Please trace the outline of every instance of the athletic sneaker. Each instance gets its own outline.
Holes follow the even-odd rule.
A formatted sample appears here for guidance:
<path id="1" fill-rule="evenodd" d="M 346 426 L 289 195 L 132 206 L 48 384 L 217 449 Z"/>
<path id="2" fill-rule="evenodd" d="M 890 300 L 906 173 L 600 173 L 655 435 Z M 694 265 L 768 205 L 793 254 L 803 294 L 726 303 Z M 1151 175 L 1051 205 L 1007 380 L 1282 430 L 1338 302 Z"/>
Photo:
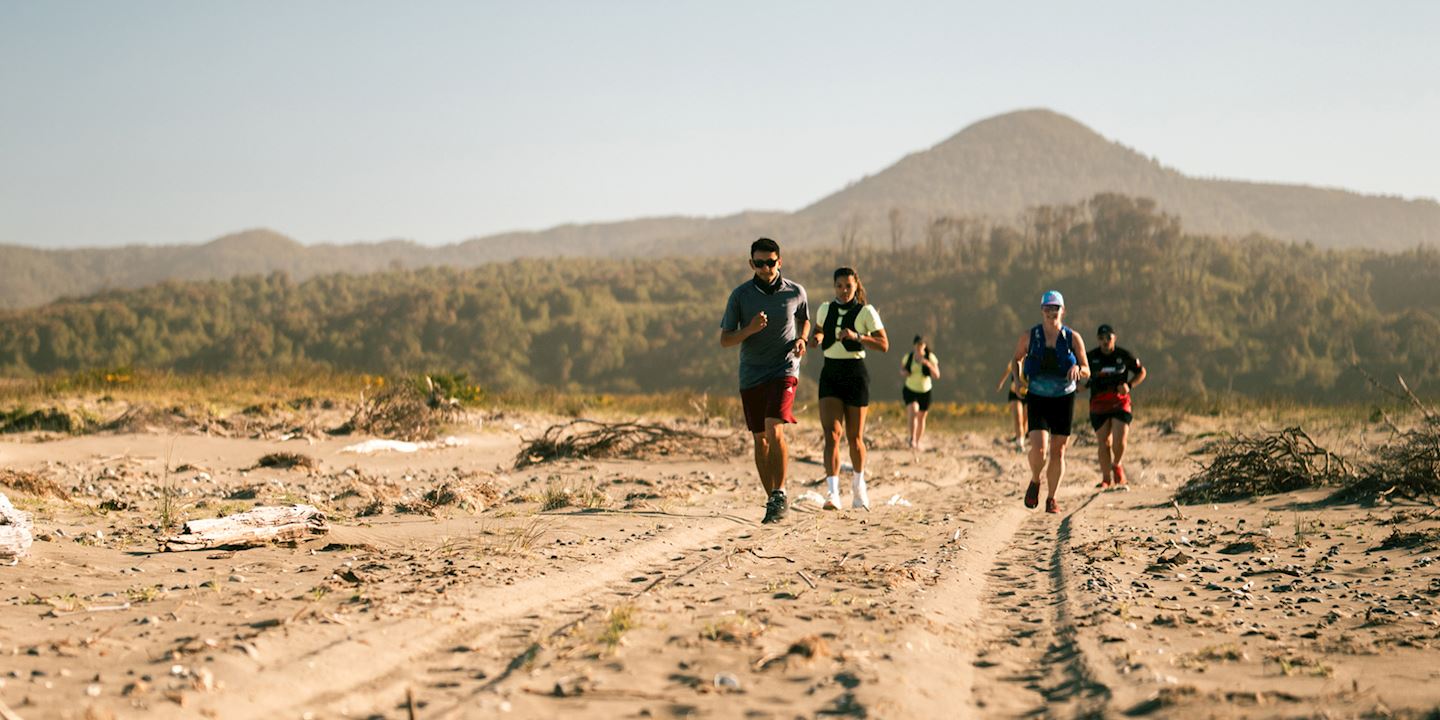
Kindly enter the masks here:
<path id="1" fill-rule="evenodd" d="M 1037 507 L 1039 502 L 1040 483 L 1036 482 L 1032 482 L 1027 488 L 1024 499 L 1024 506 L 1032 509 Z"/>
<path id="2" fill-rule="evenodd" d="M 855 478 L 852 482 L 852 488 L 853 496 L 851 508 L 869 510 L 870 508 L 866 483 L 864 479 L 860 478 Z"/>
<path id="3" fill-rule="evenodd" d="M 1059 507 L 1055 498 L 1051 497 L 1046 499 L 1046 507 L 1045 512 L 1054 514 L 1059 513 Z"/>
<path id="4" fill-rule="evenodd" d="M 827 493 L 825 501 L 823 505 L 823 509 L 828 510 L 838 510 L 841 505 L 841 500 L 839 492 L 839 482 L 838 477 L 832 476 L 826 477 L 827 489 Z"/>
<path id="5" fill-rule="evenodd" d="M 1111 480 L 1107 478 L 1103 478 L 1099 483 L 1097 483 L 1096 487 L 1102 489 L 1108 489 L 1112 484 Z"/>
<path id="6" fill-rule="evenodd" d="M 1114 479 L 1114 485 L 1118 486 L 1127 484 L 1127 480 L 1122 467 L 1118 465 L 1113 466 Z"/>
<path id="7" fill-rule="evenodd" d="M 788 511 L 788 504 L 786 494 L 783 490 L 776 490 L 769 494 L 766 505 L 766 512 L 762 522 L 764 524 L 776 523 L 784 519 Z"/>

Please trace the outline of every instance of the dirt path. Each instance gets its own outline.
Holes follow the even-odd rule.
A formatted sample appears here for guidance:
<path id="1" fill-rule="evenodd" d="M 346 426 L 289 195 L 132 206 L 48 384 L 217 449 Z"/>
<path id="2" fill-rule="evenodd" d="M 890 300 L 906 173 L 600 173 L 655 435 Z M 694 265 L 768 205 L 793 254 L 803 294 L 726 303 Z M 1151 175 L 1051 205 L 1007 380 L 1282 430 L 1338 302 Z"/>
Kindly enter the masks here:
<path id="1" fill-rule="evenodd" d="M 56 488 L 13 493 L 45 536 L 24 564 L 0 570 L 0 698 L 22 718 L 187 717 L 248 718 L 692 717 L 1271 717 L 1338 711 L 1348 716 L 1417 714 L 1440 701 L 1439 517 L 1425 508 L 1336 507 L 1304 494 L 1177 510 L 1168 501 L 1202 438 L 1139 432 L 1131 491 L 1096 493 L 1081 443 L 1056 516 L 1022 508 L 1024 457 L 974 435 L 939 436 L 933 453 L 874 448 L 871 458 L 871 511 L 822 511 L 812 499 L 816 466 L 795 462 L 790 519 L 778 526 L 758 526 L 761 507 L 748 459 L 564 462 L 505 472 L 517 441 L 493 436 L 412 457 L 349 458 L 336 443 L 313 446 L 320 468 L 304 473 L 254 468 L 259 453 L 296 447 L 261 441 L 106 436 L 15 447 Z M 154 524 L 165 482 L 186 512 L 199 515 L 294 497 L 332 508 L 337 528 L 327 540 L 302 546 L 185 553 L 153 553 Z M 170 445 L 190 470 L 163 472 Z M 796 455 L 813 455 L 816 438 L 801 436 Z"/>

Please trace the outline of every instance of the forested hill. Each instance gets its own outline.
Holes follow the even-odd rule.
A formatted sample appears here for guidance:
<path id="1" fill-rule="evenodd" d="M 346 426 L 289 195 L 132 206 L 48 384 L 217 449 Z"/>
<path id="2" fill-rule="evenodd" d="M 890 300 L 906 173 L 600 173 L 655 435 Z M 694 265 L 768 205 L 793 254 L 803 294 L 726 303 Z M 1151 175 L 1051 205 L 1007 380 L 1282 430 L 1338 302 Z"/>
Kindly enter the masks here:
<path id="1" fill-rule="evenodd" d="M 665 217 L 560 227 L 490 236 L 444 246 L 425 246 L 403 241 L 310 247 L 268 230 L 247 231 L 200 245 L 44 251 L 0 244 L 0 308 L 34 307 L 62 296 L 144 286 L 165 280 L 219 279 L 282 270 L 298 281 L 326 272 L 360 273 L 444 265 L 463 267 L 527 257 L 599 257 L 618 258 L 730 254 L 758 235 L 772 235 L 794 249 L 838 246 L 843 235 L 849 243 L 886 248 L 924 244 L 934 219 L 949 217 L 988 217 L 1010 222 L 1030 207 L 1081 202 L 1097 193 L 1111 192 L 1155 198 L 1162 210 L 1180 217 L 1192 232 L 1240 237 L 1253 233 L 1327 246 L 1401 250 L 1421 245 L 1440 246 L 1440 202 L 1361 195 L 1334 189 L 1191 178 L 1102 136 L 1071 118 L 1043 109 L 1009 113 L 973 124 L 956 135 L 794 213 L 746 212 L 721 218 Z"/>
<path id="2" fill-rule="evenodd" d="M 1150 202 L 1103 194 L 1082 205 L 1036 209 L 1021 226 L 994 226 L 961 218 L 935 223 L 925 244 L 890 253 L 860 247 L 844 258 L 833 252 L 786 252 L 787 274 L 809 286 L 813 307 L 829 297 L 829 272 L 840 261 L 856 265 L 896 344 L 890 355 L 870 360 L 878 398 L 898 398 L 900 358 L 915 332 L 932 337 L 946 372 L 936 391 L 941 400 L 988 400 L 1019 334 L 1039 319 L 1038 296 L 1049 287 L 1066 292 L 1072 326 L 1090 338 L 1098 322 L 1109 322 L 1153 371 L 1149 392 L 1200 393 L 1231 391 L 1316 401 L 1368 397 L 1361 377 L 1348 369 L 1357 361 L 1378 378 L 1399 372 L 1428 395 L 1440 388 L 1440 323 L 1432 291 L 1440 281 L 1440 250 L 1418 249 L 1395 254 L 1329 250 L 1253 237 L 1238 241 L 1184 235 L 1177 220 L 1157 212 Z M 465 372 L 490 389 L 548 387 L 605 391 L 734 390 L 737 353 L 717 346 L 718 323 L 728 291 L 749 276 L 741 257 L 732 263 L 706 259 L 517 261 L 468 269 L 401 270 L 362 276 L 333 274 L 297 282 L 282 274 L 114 291 L 34 309 L 0 313 L 0 370 L 9 375 L 129 366 L 223 372 L 323 367 L 374 373 Z M 809 377 L 818 374 L 818 358 L 806 363 Z"/>
<path id="3" fill-rule="evenodd" d="M 1119 143 L 1112 142 L 1072 118 L 1047 110 L 1028 110 L 1006 114 L 978 122 L 928 150 L 912 154 L 879 173 L 823 199 L 799 214 L 820 221 L 841 217 L 871 218 L 882 227 L 893 209 L 911 222 L 937 216 L 983 216 L 1009 218 L 1031 206 L 1077 202 L 1101 191 L 1153 198 L 1163 211 L 1179 216 L 1190 231 L 1206 234 L 1240 236 L 1255 233 L 1289 240 L 1310 241 L 1322 247 L 1359 247 L 1400 250 L 1423 244 L 1440 245 L 1440 204 L 1432 199 L 1408 200 L 1396 197 L 1368 196 L 1337 189 L 1189 177 Z"/>

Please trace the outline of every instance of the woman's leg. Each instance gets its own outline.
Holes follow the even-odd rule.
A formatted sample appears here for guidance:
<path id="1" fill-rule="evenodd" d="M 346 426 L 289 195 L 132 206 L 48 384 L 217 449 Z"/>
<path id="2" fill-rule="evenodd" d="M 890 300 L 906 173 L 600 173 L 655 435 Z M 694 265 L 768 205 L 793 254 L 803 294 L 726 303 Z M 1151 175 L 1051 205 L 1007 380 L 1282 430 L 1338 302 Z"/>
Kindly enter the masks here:
<path id="1" fill-rule="evenodd" d="M 928 410 L 919 410 L 917 405 L 917 412 L 915 438 L 915 447 L 918 451 L 923 448 L 923 435 L 925 431 L 926 422 L 926 418 L 928 414 Z"/>
<path id="2" fill-rule="evenodd" d="M 849 446 L 849 452 L 852 466 L 857 474 L 865 471 L 866 449 L 863 434 L 868 407 L 860 407 L 844 406 L 846 436 Z"/>
<path id="3" fill-rule="evenodd" d="M 1046 469 L 1048 498 L 1054 498 L 1065 469 L 1065 453 L 1070 436 L 1058 435 L 1051 435 L 1049 442 L 1049 457 Z"/>
<path id="4" fill-rule="evenodd" d="M 842 432 L 845 413 L 845 406 L 840 398 L 826 397 L 820 399 L 819 403 L 821 420 L 821 425 L 824 438 L 824 447 L 823 464 L 827 477 L 838 476 L 839 470 L 839 442 Z"/>
<path id="5" fill-rule="evenodd" d="M 918 402 L 911 402 L 906 405 L 908 426 L 909 430 L 909 446 L 912 450 L 917 448 L 919 427 L 919 407 Z"/>

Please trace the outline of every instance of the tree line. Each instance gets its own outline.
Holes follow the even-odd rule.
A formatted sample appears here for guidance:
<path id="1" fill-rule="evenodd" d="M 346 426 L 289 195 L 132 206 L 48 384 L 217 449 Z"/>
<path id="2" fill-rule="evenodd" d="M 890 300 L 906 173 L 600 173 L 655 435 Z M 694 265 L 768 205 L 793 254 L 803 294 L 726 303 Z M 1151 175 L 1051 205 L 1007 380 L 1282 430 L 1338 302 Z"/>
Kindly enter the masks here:
<path id="1" fill-rule="evenodd" d="M 1102 321 L 1116 326 L 1120 342 L 1152 368 L 1150 390 L 1179 395 L 1242 394 L 1307 401 L 1354 400 L 1370 396 L 1357 365 L 1376 378 L 1398 373 L 1430 395 L 1440 386 L 1440 315 L 1433 303 L 1440 278 L 1440 251 L 1428 247 L 1397 253 L 1326 249 L 1254 236 L 1236 240 L 1191 235 L 1146 199 L 1106 194 L 1076 205 L 1036 207 L 1015 223 L 939 216 L 920 229 L 923 242 L 885 248 L 848 241 L 831 249 L 785 253 L 785 273 L 808 287 L 812 310 L 831 296 L 829 271 L 841 264 L 856 266 L 893 339 L 891 354 L 869 359 L 878 399 L 899 398 L 898 364 L 915 333 L 932 340 L 946 374 L 935 391 L 941 401 L 997 400 L 994 386 L 1019 334 L 1039 320 L 1038 298 L 1045 289 L 1060 289 L 1069 303 L 1067 322 L 1093 343 L 1094 328 Z M 0 372 L 13 377 L 122 367 L 220 373 L 323 369 L 381 374 L 464 373 L 487 389 L 551 388 L 608 392 L 692 390 L 734 391 L 737 353 L 717 346 L 718 325 L 729 290 L 747 278 L 748 237 L 736 237 L 733 258 L 519 260 L 465 269 L 437 268 L 319 276 L 298 283 L 283 273 L 203 282 L 174 282 L 56 302 L 39 308 L 0 313 Z M 806 362 L 806 378 L 818 377 L 819 358 Z"/>

